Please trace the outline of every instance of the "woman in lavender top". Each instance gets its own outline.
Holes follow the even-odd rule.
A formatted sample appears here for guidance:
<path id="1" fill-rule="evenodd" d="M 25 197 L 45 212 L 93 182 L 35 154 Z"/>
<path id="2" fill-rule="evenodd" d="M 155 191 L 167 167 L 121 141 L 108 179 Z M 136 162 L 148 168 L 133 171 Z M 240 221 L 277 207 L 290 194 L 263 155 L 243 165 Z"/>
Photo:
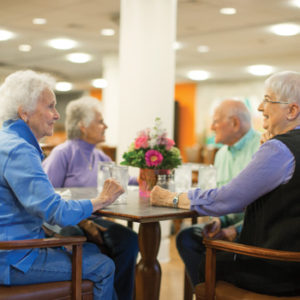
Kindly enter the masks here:
<path id="1" fill-rule="evenodd" d="M 264 97 L 258 109 L 263 115 L 263 126 L 266 131 L 263 137 L 263 143 L 246 168 L 229 183 L 219 188 L 208 190 L 195 189 L 179 195 L 156 187 L 152 190 L 151 199 L 153 205 L 172 206 L 196 210 L 200 215 L 207 215 L 220 216 L 225 214 L 245 211 L 244 224 L 239 241 L 244 244 L 273 249 L 292 251 L 300 251 L 300 200 L 300 191 L 299 187 L 300 177 L 300 73 L 287 71 L 274 74 L 266 80 Z M 280 296 L 300 295 L 300 263 L 269 261 L 224 253 L 218 253 L 217 258 L 217 278 L 232 282 L 240 287 L 261 293 Z M 201 282 L 205 279 L 202 267 L 200 271 Z"/>
<path id="2" fill-rule="evenodd" d="M 54 187 L 97 187 L 97 181 L 98 163 L 101 161 L 112 161 L 109 157 L 100 150 L 96 148 L 96 144 L 100 143 L 105 141 L 105 131 L 107 128 L 100 110 L 100 104 L 97 99 L 90 97 L 85 97 L 69 102 L 66 109 L 66 120 L 65 124 L 68 140 L 54 148 L 50 154 L 43 162 L 43 167 Z M 134 281 L 134 273 L 138 247 L 137 234 L 128 228 L 116 223 L 109 221 L 97 216 L 93 216 L 88 219 L 96 226 L 99 225 L 107 229 L 99 234 L 99 239 L 104 245 L 109 255 L 114 261 L 116 266 L 115 277 L 115 288 L 119 299 L 132 299 L 133 295 Z M 61 229 L 60 234 L 65 235 L 85 235 L 79 226 L 70 226 Z"/>

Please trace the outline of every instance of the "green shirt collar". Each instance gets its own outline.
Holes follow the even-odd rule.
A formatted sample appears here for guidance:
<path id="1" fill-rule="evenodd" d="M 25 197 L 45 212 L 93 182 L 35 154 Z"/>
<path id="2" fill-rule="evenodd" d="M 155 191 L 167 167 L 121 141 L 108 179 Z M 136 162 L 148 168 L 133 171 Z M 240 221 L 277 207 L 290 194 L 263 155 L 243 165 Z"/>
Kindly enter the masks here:
<path id="1" fill-rule="evenodd" d="M 255 133 L 253 129 L 251 127 L 250 130 L 238 141 L 233 145 L 232 146 L 228 146 L 229 151 L 232 152 L 238 151 L 243 148 L 245 144 L 246 144 L 248 140 L 252 139 Z"/>

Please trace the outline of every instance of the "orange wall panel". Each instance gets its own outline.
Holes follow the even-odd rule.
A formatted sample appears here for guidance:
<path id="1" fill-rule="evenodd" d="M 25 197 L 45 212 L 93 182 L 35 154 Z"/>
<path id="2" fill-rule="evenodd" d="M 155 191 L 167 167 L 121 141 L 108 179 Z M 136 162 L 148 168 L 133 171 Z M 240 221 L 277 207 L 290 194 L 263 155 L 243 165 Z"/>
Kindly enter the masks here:
<path id="1" fill-rule="evenodd" d="M 184 161 L 186 161 L 185 152 L 185 147 L 189 146 L 193 146 L 196 142 L 195 127 L 195 114 L 196 92 L 196 84 L 192 83 L 187 83 L 185 84 L 177 84 L 175 87 L 175 100 L 177 100 L 179 104 L 179 125 L 178 146 L 181 152 Z"/>

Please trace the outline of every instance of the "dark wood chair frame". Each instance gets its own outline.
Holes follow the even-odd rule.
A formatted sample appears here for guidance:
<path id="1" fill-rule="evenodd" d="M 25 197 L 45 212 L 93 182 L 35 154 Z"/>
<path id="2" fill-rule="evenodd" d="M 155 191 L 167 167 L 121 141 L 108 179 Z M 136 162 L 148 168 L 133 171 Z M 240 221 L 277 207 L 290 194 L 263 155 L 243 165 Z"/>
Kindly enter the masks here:
<path id="1" fill-rule="evenodd" d="M 244 255 L 272 260 L 287 261 L 300 262 L 300 252 L 294 252 L 277 250 L 269 249 L 246 245 L 242 244 L 219 240 L 204 239 L 204 243 L 206 247 L 206 261 L 205 274 L 206 278 L 205 283 L 205 300 L 213 300 L 215 296 L 216 274 L 216 251 L 219 250 L 227 252 L 231 252 Z M 196 300 L 200 299 L 197 294 L 197 287 L 202 284 L 196 285 Z"/>
<path id="2" fill-rule="evenodd" d="M 72 289 L 72 299 L 77 300 L 81 300 L 82 267 L 82 244 L 86 241 L 86 237 L 65 237 L 61 238 L 57 238 L 35 239 L 25 240 L 3 241 L 0 242 L 0 250 L 15 250 L 19 249 L 42 248 L 55 247 L 68 246 L 72 246 L 72 281 L 71 285 Z M 1 285 L 0 287 L 0 293 L 1 291 Z"/>

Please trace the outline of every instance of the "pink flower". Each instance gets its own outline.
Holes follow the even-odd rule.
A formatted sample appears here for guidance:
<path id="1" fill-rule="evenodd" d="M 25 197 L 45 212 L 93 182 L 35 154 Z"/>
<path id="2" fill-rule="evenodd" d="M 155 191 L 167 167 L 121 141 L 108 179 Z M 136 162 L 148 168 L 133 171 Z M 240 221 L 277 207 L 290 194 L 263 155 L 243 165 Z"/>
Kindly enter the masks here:
<path id="1" fill-rule="evenodd" d="M 147 166 L 151 167 L 152 166 L 157 166 L 161 164 L 163 160 L 163 156 L 162 155 L 159 151 L 155 150 L 148 150 L 145 154 L 145 159 Z"/>
<path id="2" fill-rule="evenodd" d="M 135 149 L 146 148 L 149 146 L 148 143 L 148 137 L 146 136 L 141 136 L 137 138 L 136 139 L 134 145 L 135 145 Z"/>
<path id="3" fill-rule="evenodd" d="M 166 150 L 170 150 L 175 144 L 175 143 L 172 139 L 166 138 Z"/>

